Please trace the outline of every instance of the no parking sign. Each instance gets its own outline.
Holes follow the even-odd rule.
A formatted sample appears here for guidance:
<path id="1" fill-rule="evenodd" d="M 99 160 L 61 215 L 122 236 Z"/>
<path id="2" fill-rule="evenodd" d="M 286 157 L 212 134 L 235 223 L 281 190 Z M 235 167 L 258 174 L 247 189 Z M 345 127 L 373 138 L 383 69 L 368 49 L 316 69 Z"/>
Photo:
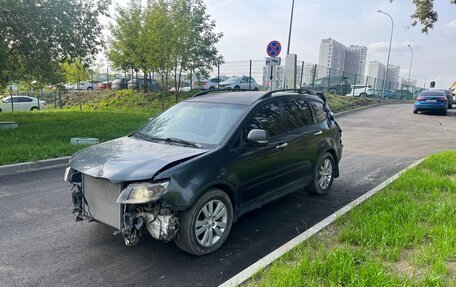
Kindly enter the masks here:
<path id="1" fill-rule="evenodd" d="M 276 57 L 280 54 L 281 50 L 281 45 L 279 41 L 273 40 L 267 46 L 267 54 L 271 57 Z"/>

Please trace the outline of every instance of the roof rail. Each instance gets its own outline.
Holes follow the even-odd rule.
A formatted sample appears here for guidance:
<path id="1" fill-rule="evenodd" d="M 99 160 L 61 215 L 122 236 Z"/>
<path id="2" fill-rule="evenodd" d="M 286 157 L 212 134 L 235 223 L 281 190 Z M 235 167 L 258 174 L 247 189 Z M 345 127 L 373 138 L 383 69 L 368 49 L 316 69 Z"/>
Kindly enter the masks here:
<path id="1" fill-rule="evenodd" d="M 283 89 L 275 90 L 268 92 L 261 97 L 260 99 L 264 99 L 269 98 L 273 95 L 272 94 L 280 92 L 295 92 L 299 94 L 307 94 L 312 95 L 316 95 L 318 94 L 314 91 L 309 89 L 304 89 Z"/>
<path id="2" fill-rule="evenodd" d="M 220 92 L 231 92 L 248 91 L 254 91 L 256 90 L 246 89 L 215 89 L 211 90 L 208 90 L 200 92 L 192 96 L 192 97 L 196 97 L 206 95 L 211 93 Z"/>
<path id="3" fill-rule="evenodd" d="M 260 100 L 266 99 L 271 97 L 274 93 L 283 92 L 295 92 L 299 94 L 308 95 L 314 95 L 319 97 L 325 104 L 327 100 L 326 98 L 322 92 L 316 92 L 310 89 L 302 88 L 298 88 L 300 89 L 284 89 L 276 90 L 268 92 L 261 97 Z"/>

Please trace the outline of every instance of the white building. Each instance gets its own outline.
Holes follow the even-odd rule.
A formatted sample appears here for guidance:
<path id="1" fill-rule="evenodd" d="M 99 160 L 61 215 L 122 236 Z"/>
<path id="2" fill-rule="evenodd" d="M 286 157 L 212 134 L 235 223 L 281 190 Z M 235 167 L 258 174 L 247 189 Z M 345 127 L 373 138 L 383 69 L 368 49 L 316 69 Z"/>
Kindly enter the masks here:
<path id="1" fill-rule="evenodd" d="M 345 65 L 346 47 L 342 44 L 333 39 L 329 38 L 330 39 L 322 39 L 320 46 L 319 55 L 319 61 L 318 76 L 319 78 L 326 77 L 331 73 L 331 77 L 332 76 L 342 75 Z"/>
<path id="2" fill-rule="evenodd" d="M 319 78 L 326 77 L 331 73 L 331 77 L 344 75 L 350 78 L 351 82 L 355 82 L 355 77 L 357 83 L 361 82 L 364 78 L 367 53 L 367 47 L 351 45 L 349 48 L 333 39 L 329 38 L 330 39 L 322 39 L 319 52 L 319 61 L 318 76 Z"/>
<path id="3" fill-rule="evenodd" d="M 345 75 L 349 77 L 352 83 L 358 83 L 362 83 L 366 80 L 364 79 L 366 62 L 367 52 L 367 47 L 363 46 L 356 46 L 352 45 L 346 48 L 345 63 L 344 69 Z"/>
<path id="4" fill-rule="evenodd" d="M 369 61 L 368 72 L 368 85 L 370 85 L 375 89 L 381 89 L 381 85 L 385 75 L 386 67 L 384 64 L 377 61 L 371 61 L 370 63 Z"/>

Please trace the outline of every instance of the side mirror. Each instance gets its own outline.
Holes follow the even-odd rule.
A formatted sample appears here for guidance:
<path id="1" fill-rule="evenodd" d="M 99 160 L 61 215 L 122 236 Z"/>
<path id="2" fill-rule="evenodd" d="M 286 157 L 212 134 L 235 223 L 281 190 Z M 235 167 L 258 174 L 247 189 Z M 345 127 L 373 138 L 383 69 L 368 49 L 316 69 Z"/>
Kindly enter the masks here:
<path id="1" fill-rule="evenodd" d="M 267 131 L 266 130 L 258 129 L 253 129 L 248 133 L 247 138 L 247 142 L 252 145 L 255 146 L 262 147 L 260 146 L 265 146 L 268 144 L 269 140 L 269 135 Z"/>

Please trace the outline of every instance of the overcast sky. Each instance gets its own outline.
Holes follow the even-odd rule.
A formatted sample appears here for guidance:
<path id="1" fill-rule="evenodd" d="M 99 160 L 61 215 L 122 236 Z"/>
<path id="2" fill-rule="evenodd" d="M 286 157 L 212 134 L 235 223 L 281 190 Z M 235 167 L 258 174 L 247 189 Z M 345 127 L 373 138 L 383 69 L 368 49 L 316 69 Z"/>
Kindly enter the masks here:
<path id="1" fill-rule="evenodd" d="M 290 53 L 297 53 L 299 61 L 318 63 L 319 42 L 324 38 L 332 38 L 347 46 L 352 45 L 363 45 L 368 47 L 367 60 L 377 60 L 386 64 L 391 26 L 391 22 L 388 16 L 375 12 L 380 9 L 391 14 L 394 20 L 394 30 L 390 64 L 401 65 L 401 77 L 407 78 L 410 61 L 410 50 L 407 45 L 411 45 L 414 51 L 412 77 L 418 80 L 418 85 L 423 86 L 425 80 L 427 84 L 434 79 L 439 87 L 448 87 L 456 78 L 456 5 L 449 4 L 449 0 L 437 0 L 434 6 L 439 15 L 439 20 L 428 35 L 420 33 L 422 28 L 418 25 L 409 29 L 404 28 L 410 24 L 410 15 L 415 11 L 411 0 L 395 0 L 392 4 L 387 0 L 347 0 L 343 1 L 329 0 L 295 0 L 295 6 Z M 282 57 L 286 52 L 291 4 L 292 0 L 205 0 L 208 12 L 216 22 L 217 31 L 225 33 L 218 47 L 226 62 L 252 59 L 257 60 L 266 57 L 266 45 L 272 39 L 282 42 Z M 115 0 L 124 5 L 128 0 Z"/>

